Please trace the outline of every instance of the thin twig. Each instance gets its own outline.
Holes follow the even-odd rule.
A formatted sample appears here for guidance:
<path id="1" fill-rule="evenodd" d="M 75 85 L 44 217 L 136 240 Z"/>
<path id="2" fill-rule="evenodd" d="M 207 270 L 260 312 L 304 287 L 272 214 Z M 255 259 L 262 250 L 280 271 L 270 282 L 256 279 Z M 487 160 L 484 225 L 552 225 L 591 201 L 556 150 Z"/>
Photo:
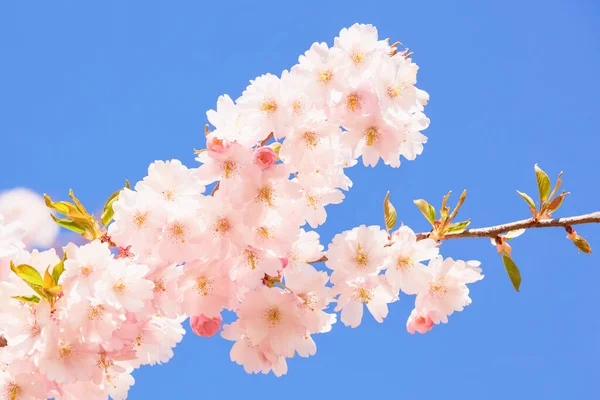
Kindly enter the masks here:
<path id="1" fill-rule="evenodd" d="M 456 233 L 448 233 L 438 240 L 443 240 L 465 238 L 494 238 L 503 233 L 521 229 L 543 228 L 558 227 L 569 227 L 575 225 L 594 223 L 600 223 L 600 211 L 595 212 L 578 216 L 537 221 L 532 218 L 505 224 L 482 228 L 471 229 Z M 431 232 L 417 234 L 417 240 L 422 240 L 428 238 Z M 325 255 L 319 259 L 311 262 L 312 263 L 324 262 L 328 260 Z"/>

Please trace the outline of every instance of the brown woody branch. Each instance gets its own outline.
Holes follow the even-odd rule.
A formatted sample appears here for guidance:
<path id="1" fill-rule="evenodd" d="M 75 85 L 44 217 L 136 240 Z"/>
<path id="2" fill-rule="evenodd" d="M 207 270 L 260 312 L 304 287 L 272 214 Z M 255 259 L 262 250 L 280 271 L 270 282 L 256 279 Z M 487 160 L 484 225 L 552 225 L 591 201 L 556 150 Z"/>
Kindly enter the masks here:
<path id="1" fill-rule="evenodd" d="M 550 219 L 546 219 L 538 221 L 532 218 L 505 224 L 482 228 L 470 229 L 457 233 L 448 233 L 438 240 L 443 240 L 465 238 L 495 238 L 504 233 L 516 230 L 525 229 L 559 227 L 567 228 L 576 225 L 592 223 L 600 223 L 600 211 L 573 217 Z M 417 241 L 428 238 L 431 232 L 417 234 Z M 327 257 L 324 256 L 319 259 L 309 263 L 314 263 L 327 261 Z"/>

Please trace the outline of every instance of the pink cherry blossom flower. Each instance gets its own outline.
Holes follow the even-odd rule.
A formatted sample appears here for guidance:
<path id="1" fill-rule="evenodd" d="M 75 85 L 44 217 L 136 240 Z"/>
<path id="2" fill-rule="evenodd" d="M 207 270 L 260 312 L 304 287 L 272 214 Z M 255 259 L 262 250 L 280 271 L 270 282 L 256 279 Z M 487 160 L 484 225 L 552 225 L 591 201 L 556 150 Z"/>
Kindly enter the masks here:
<path id="1" fill-rule="evenodd" d="M 341 311 L 341 321 L 347 326 L 355 328 L 361 323 L 363 312 L 363 304 L 365 304 L 375 320 L 381 323 L 388 313 L 388 308 L 387 304 L 396 301 L 396 298 L 378 276 L 370 276 L 366 278 L 358 278 L 350 281 L 335 283 L 333 290 L 340 295 L 335 311 Z"/>
<path id="2" fill-rule="evenodd" d="M 394 243 L 387 250 L 388 255 L 385 261 L 386 274 L 385 275 L 388 283 L 396 290 L 401 290 L 407 294 L 416 294 L 421 291 L 426 289 L 430 275 L 425 271 L 426 267 L 421 262 L 436 257 L 439 252 L 435 241 L 431 239 L 425 239 L 417 241 L 416 235 L 408 226 L 403 226 L 393 233 L 392 239 Z"/>
<path id="3" fill-rule="evenodd" d="M 87 381 L 91 379 L 94 368 L 99 358 L 95 346 L 81 342 L 80 336 L 76 331 L 61 329 L 52 324 L 47 324 L 42 331 L 42 337 L 43 347 L 40 352 L 38 364 L 40 372 L 44 374 L 48 379 L 56 381 L 60 383 L 73 383 L 79 380 Z"/>
<path id="4" fill-rule="evenodd" d="M 299 56 L 299 63 L 292 68 L 292 73 L 303 79 L 306 83 L 306 92 L 315 103 L 322 106 L 327 104 L 329 95 L 332 90 L 340 90 L 345 84 L 346 75 L 343 70 L 343 65 L 341 58 L 344 54 L 340 49 L 334 48 L 329 48 L 326 43 L 314 43 L 304 55 Z"/>
<path id="5" fill-rule="evenodd" d="M 266 74 L 256 78 L 255 80 L 251 80 L 249 85 L 236 102 L 239 108 L 240 112 L 247 116 L 246 122 L 255 130 L 261 133 L 260 140 L 264 139 L 272 132 L 277 140 L 286 136 L 284 119 L 285 115 L 281 93 L 281 81 L 277 76 L 270 74 Z"/>
<path id="6" fill-rule="evenodd" d="M 426 314 L 420 316 L 416 309 L 413 309 L 407 321 L 407 331 L 411 334 L 418 332 L 422 334 L 426 333 L 432 329 L 434 325 L 434 323 L 430 316 Z"/>
<path id="7" fill-rule="evenodd" d="M 182 294 L 182 311 L 189 315 L 198 315 L 203 314 L 210 319 L 219 316 L 222 310 L 229 306 L 234 287 L 233 286 L 229 276 L 229 272 L 226 265 L 216 260 L 205 262 L 198 260 L 185 265 L 184 272 L 179 281 L 179 289 Z"/>
<path id="8" fill-rule="evenodd" d="M 64 271 L 59 281 L 66 291 L 77 293 L 81 297 L 94 296 L 94 285 L 101 280 L 110 263 L 113 263 L 113 256 L 107 243 L 101 243 L 98 239 L 85 245 L 78 247 L 74 245 L 70 245 L 66 247 L 67 259 L 64 263 Z"/>
<path id="9" fill-rule="evenodd" d="M 442 322 L 447 323 L 447 317 L 451 315 L 454 311 L 462 311 L 471 301 L 467 284 L 483 279 L 478 262 L 472 261 L 468 262 L 460 261 L 455 261 L 451 258 L 443 259 L 440 255 L 430 261 L 427 270 L 429 277 L 427 288 L 417 294 L 415 305 L 416 311 L 422 314 L 427 313 L 436 324 Z"/>
<path id="10" fill-rule="evenodd" d="M 326 264 L 328 268 L 334 271 L 331 278 L 334 283 L 343 280 L 348 280 L 356 278 L 364 278 L 377 275 L 382 268 L 386 257 L 386 248 L 384 247 L 387 241 L 387 233 L 376 226 L 368 226 L 362 225 L 349 231 L 344 232 L 335 236 L 332 241 L 327 252 L 328 260 Z"/>
<path id="11" fill-rule="evenodd" d="M 199 336 L 204 337 L 209 337 L 214 336 L 217 332 L 221 330 L 222 320 L 220 316 L 218 317 L 209 318 L 202 314 L 198 316 L 192 316 L 190 319 L 190 325 L 194 333 Z"/>
<path id="12" fill-rule="evenodd" d="M 147 176 L 135 186 L 137 192 L 150 194 L 157 199 L 159 207 L 163 209 L 178 209 L 186 206 L 191 203 L 193 205 L 197 196 L 204 192 L 205 188 L 198 180 L 195 170 L 189 169 L 178 160 L 172 160 L 170 161 L 156 161 L 149 166 Z"/>
<path id="13" fill-rule="evenodd" d="M 110 263 L 101 280 L 97 281 L 94 286 L 95 293 L 100 300 L 114 307 L 123 309 L 130 312 L 135 312 L 141 310 L 144 305 L 144 301 L 152 298 L 154 284 L 151 280 L 144 279 L 148 271 L 148 266 L 137 264 L 132 264 L 123 259 L 115 260 Z"/>
<path id="14" fill-rule="evenodd" d="M 239 108 L 228 95 L 223 95 L 218 97 L 217 104 L 217 110 L 210 110 L 206 112 L 209 122 L 217 129 L 208 136 L 218 138 L 225 141 L 229 144 L 236 142 L 245 147 L 249 148 L 257 144 L 264 138 L 259 131 L 246 122 L 247 118 L 246 113 L 241 113 Z M 226 149 L 228 146 L 222 149 L 212 149 L 207 140 L 207 148 L 212 151 L 219 152 Z"/>
<path id="15" fill-rule="evenodd" d="M 254 164 L 260 168 L 261 170 L 265 170 L 276 164 L 279 158 L 276 152 L 271 148 L 266 146 L 262 146 L 254 150 L 253 156 L 253 160 Z"/>
<path id="16" fill-rule="evenodd" d="M 120 192 L 118 200 L 113 204 L 114 216 L 114 220 L 109 226 L 108 233 L 114 243 L 122 247 L 132 246 L 132 249 L 135 254 L 143 254 L 156 246 L 163 227 L 167 221 L 168 215 L 167 210 L 159 206 L 159 201 L 157 195 L 149 195 L 149 193 L 140 193 L 125 188 Z"/>

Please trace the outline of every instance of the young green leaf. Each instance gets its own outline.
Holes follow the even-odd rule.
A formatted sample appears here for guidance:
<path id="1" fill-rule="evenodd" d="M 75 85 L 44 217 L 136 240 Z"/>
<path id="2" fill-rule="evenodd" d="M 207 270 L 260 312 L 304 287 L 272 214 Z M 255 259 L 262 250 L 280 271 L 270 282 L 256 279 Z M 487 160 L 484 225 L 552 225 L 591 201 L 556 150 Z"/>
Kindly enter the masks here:
<path id="1" fill-rule="evenodd" d="M 414 200 L 414 202 L 425 217 L 432 225 L 435 223 L 436 219 L 436 212 L 433 206 L 432 206 L 426 201 L 422 199 L 417 199 L 419 200 Z"/>
<path id="2" fill-rule="evenodd" d="M 536 206 L 532 198 L 525 193 L 521 192 L 517 190 L 517 193 L 526 201 L 530 208 L 532 208 L 534 211 L 536 208 Z"/>
<path id="3" fill-rule="evenodd" d="M 43 282 L 40 273 L 34 268 L 28 265 L 23 264 L 16 266 L 11 262 L 10 267 L 12 271 L 24 281 L 33 285 L 42 286 Z"/>
<path id="4" fill-rule="evenodd" d="M 57 296 L 62 292 L 62 287 L 61 285 L 57 285 L 50 288 L 43 288 L 42 291 L 43 292 L 45 296 L 43 297 L 48 298 L 53 298 Z"/>
<path id="5" fill-rule="evenodd" d="M 40 302 L 40 298 L 39 297 L 34 295 L 29 295 L 31 296 L 12 296 L 12 298 L 23 302 L 35 303 L 39 303 Z"/>
<path id="6" fill-rule="evenodd" d="M 514 262 L 510 257 L 510 256 L 505 253 L 502 256 L 502 257 L 505 268 L 514 287 L 517 292 L 519 292 L 521 281 L 521 277 L 520 272 L 518 268 Z"/>
<path id="7" fill-rule="evenodd" d="M 450 191 L 443 197 L 442 201 L 442 205 L 440 210 L 440 214 L 443 221 L 446 217 L 447 217 L 450 211 L 450 209 L 447 205 L 447 202 L 449 198 L 452 193 L 452 191 Z"/>
<path id="8" fill-rule="evenodd" d="M 49 271 L 49 266 L 48 266 L 44 274 L 42 287 L 45 288 L 50 288 L 54 286 L 55 284 L 54 280 L 52 276 Z"/>
<path id="9" fill-rule="evenodd" d="M 562 204 L 564 200 L 565 196 L 569 194 L 569 192 L 567 192 L 563 191 L 560 195 L 554 198 L 550 203 L 547 208 L 547 213 L 552 213 L 559 209 Z"/>
<path id="10" fill-rule="evenodd" d="M 384 218 L 387 231 L 393 229 L 396 224 L 397 218 L 397 213 L 394 206 L 392 204 L 389 199 L 390 197 L 390 192 L 388 191 L 385 197 L 384 202 Z"/>
<path id="11" fill-rule="evenodd" d="M 557 192 L 560 187 L 561 187 L 562 183 L 562 179 L 561 179 L 563 172 L 561 171 L 558 176 L 556 184 L 554 188 L 550 194 L 548 198 L 551 199 L 552 199 Z"/>
<path id="12" fill-rule="evenodd" d="M 469 225 L 472 219 L 468 219 L 470 220 L 454 223 L 450 225 L 447 231 L 447 233 L 459 233 L 464 231 Z"/>
<path id="13" fill-rule="evenodd" d="M 540 204 L 546 201 L 550 192 L 551 184 L 548 176 L 541 168 L 540 169 L 536 163 L 534 167 L 535 170 L 538 189 L 539 194 L 540 198 Z"/>
<path id="14" fill-rule="evenodd" d="M 63 259 L 59 262 L 59 263 L 55 265 L 52 272 L 52 276 L 55 283 L 58 284 L 60 277 L 64 271 L 64 263 L 67 258 L 67 255 L 65 251 Z"/>
<path id="15" fill-rule="evenodd" d="M 456 206 L 452 212 L 449 217 L 450 220 L 453 220 L 456 216 L 458 212 L 462 206 L 466 198 L 467 192 L 466 188 L 461 194 L 459 201 Z"/>
<path id="16" fill-rule="evenodd" d="M 63 219 L 59 219 L 53 215 L 51 213 L 51 216 L 55 223 L 64 228 L 80 234 L 84 234 L 85 233 L 85 229 L 80 227 L 74 222 L 71 220 L 67 218 Z"/>

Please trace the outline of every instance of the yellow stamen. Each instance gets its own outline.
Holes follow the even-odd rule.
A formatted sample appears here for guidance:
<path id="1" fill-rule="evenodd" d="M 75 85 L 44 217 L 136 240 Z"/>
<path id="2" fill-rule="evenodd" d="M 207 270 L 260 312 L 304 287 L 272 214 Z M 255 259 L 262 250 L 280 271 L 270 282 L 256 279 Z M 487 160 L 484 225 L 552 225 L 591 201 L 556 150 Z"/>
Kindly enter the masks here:
<path id="1" fill-rule="evenodd" d="M 16 400 L 19 395 L 22 391 L 20 387 L 14 383 L 9 383 L 6 388 L 6 392 L 8 399 L 9 400 Z"/>
<path id="2" fill-rule="evenodd" d="M 83 275 L 85 277 L 89 277 L 89 276 L 93 271 L 93 269 L 89 266 L 85 265 L 87 266 L 83 266 L 81 270 L 81 275 Z"/>
<path id="3" fill-rule="evenodd" d="M 354 297 L 355 301 L 366 303 L 368 304 L 368 302 L 372 300 L 372 290 L 367 289 L 363 288 L 359 288 L 355 290 Z"/>
<path id="4" fill-rule="evenodd" d="M 63 358 L 68 356 L 72 353 L 73 347 L 71 344 L 67 343 L 63 340 L 61 340 L 58 347 L 60 358 Z"/>
<path id="5" fill-rule="evenodd" d="M 272 239 L 274 238 L 274 234 L 266 227 L 261 227 L 257 228 L 257 233 L 266 239 Z"/>
<path id="6" fill-rule="evenodd" d="M 364 268 L 367 266 L 368 262 L 368 257 L 363 251 L 361 247 L 360 243 L 358 243 L 357 250 L 355 258 L 355 262 L 361 267 Z"/>
<path id="7" fill-rule="evenodd" d="M 104 308 L 101 304 L 96 306 L 90 306 L 88 310 L 88 317 L 91 321 L 100 319 L 103 316 L 104 312 Z"/>
<path id="8" fill-rule="evenodd" d="M 278 325 L 282 322 L 283 322 L 283 317 L 280 309 L 276 306 L 272 306 L 267 309 L 265 316 L 267 320 L 268 324 L 272 327 L 274 327 Z"/>
<path id="9" fill-rule="evenodd" d="M 319 197 L 308 192 L 306 192 L 306 198 L 307 204 L 315 210 L 317 210 L 317 206 L 319 203 L 318 198 Z"/>
<path id="10" fill-rule="evenodd" d="M 357 92 L 353 92 L 347 96 L 346 101 L 347 109 L 351 112 L 356 112 L 362 108 L 361 101 L 361 99 Z"/>
<path id="11" fill-rule="evenodd" d="M 199 294 L 203 296 L 207 296 L 211 293 L 212 287 L 212 281 L 203 276 L 196 279 L 196 284 L 195 286 L 198 293 Z"/>
<path id="12" fill-rule="evenodd" d="M 215 229 L 215 233 L 219 233 L 222 234 L 228 232 L 231 228 L 231 226 L 229 222 L 226 218 L 220 218 L 217 222 Z"/>
<path id="13" fill-rule="evenodd" d="M 126 292 L 127 288 L 127 285 L 120 279 L 114 284 L 113 289 L 117 294 L 122 295 Z"/>
<path id="14" fill-rule="evenodd" d="M 355 51 L 351 56 L 352 61 L 356 67 L 362 64 L 365 58 L 365 55 L 359 51 Z"/>
<path id="15" fill-rule="evenodd" d="M 414 260 L 410 257 L 399 257 L 397 260 L 397 269 L 402 270 L 408 270 L 414 267 Z"/>
<path id="16" fill-rule="evenodd" d="M 367 146 L 372 146 L 376 140 L 377 141 L 380 137 L 380 136 L 376 127 L 373 126 L 366 129 L 364 134 L 363 137 L 365 139 Z"/>
<path id="17" fill-rule="evenodd" d="M 303 135 L 304 140 L 307 148 L 313 149 L 318 145 L 319 141 L 319 139 L 316 133 L 311 131 L 305 131 Z"/>
<path id="18" fill-rule="evenodd" d="M 273 197 L 274 191 L 272 188 L 268 187 L 262 187 L 258 190 L 257 199 L 261 200 L 269 206 L 273 206 Z"/>
<path id="19" fill-rule="evenodd" d="M 391 85 L 386 88 L 386 92 L 388 96 L 389 97 L 393 99 L 397 98 L 401 93 L 403 91 L 404 87 L 403 85 L 395 85 L 393 86 Z"/>
<path id="20" fill-rule="evenodd" d="M 327 83 L 331 81 L 333 75 L 331 71 L 324 71 L 319 74 L 319 80 L 324 83 Z"/>
<path id="21" fill-rule="evenodd" d="M 157 293 L 162 293 L 166 291 L 166 282 L 164 279 L 158 278 L 160 279 L 156 279 L 153 281 L 155 286 L 154 287 L 153 291 Z"/>
<path id="22" fill-rule="evenodd" d="M 292 104 L 293 114 L 296 115 L 301 115 L 302 113 L 303 107 L 302 103 L 298 100 L 294 100 Z"/>
<path id="23" fill-rule="evenodd" d="M 171 188 L 167 189 L 161 191 L 162 194 L 166 201 L 173 201 L 175 198 L 175 193 L 173 189 Z"/>
<path id="24" fill-rule="evenodd" d="M 429 291 L 431 295 L 439 299 L 443 298 L 446 294 L 448 290 L 446 283 L 443 279 L 436 279 L 430 283 Z"/>
<path id="25" fill-rule="evenodd" d="M 136 212 L 134 216 L 134 222 L 137 227 L 140 228 L 144 225 L 147 219 L 148 212 L 140 213 L 142 212 Z"/>
<path id="26" fill-rule="evenodd" d="M 226 180 L 227 179 L 236 171 L 237 167 L 236 163 L 230 160 L 228 160 L 223 163 L 223 169 Z"/>
<path id="27" fill-rule="evenodd" d="M 185 243 L 185 228 L 182 223 L 176 222 L 169 228 L 169 235 L 172 240 L 182 242 L 180 243 Z"/>
<path id="28" fill-rule="evenodd" d="M 278 106 L 276 102 L 273 100 L 266 100 L 268 101 L 264 101 L 261 105 L 261 111 L 269 115 L 273 114 L 277 110 Z"/>

